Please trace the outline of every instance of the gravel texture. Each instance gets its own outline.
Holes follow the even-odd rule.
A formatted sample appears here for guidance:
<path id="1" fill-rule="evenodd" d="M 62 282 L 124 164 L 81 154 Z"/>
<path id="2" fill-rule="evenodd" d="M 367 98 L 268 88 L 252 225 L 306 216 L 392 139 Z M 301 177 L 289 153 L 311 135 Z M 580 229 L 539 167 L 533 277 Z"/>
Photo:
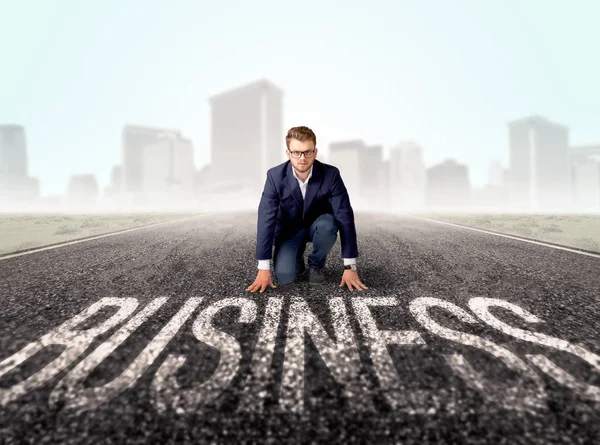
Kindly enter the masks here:
<path id="1" fill-rule="evenodd" d="M 299 282 L 255 293 L 245 291 L 257 274 L 255 255 L 256 212 L 212 214 L 0 261 L 0 444 L 249 443 L 536 443 L 600 443 L 600 259 L 404 216 L 356 213 L 359 278 L 370 288 L 360 292 L 338 287 L 343 273 L 339 237 L 328 258 L 324 285 L 310 285 L 305 277 Z M 552 347 L 513 337 L 483 321 L 471 308 L 478 296 L 510 303 L 532 314 L 529 321 L 506 308 L 492 307 L 488 312 L 513 328 L 545 335 Z M 564 371 L 553 379 L 525 356 L 544 355 Z M 32 354 L 22 363 L 13 362 L 23 347 Z"/>

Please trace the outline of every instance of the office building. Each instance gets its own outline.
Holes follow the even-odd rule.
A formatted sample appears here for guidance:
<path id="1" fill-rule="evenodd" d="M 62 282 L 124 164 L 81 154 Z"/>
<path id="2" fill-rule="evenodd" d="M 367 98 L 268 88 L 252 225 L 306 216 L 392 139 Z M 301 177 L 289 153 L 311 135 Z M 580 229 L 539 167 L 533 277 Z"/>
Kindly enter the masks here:
<path id="1" fill-rule="evenodd" d="M 389 161 L 389 184 L 390 206 L 394 210 L 422 209 L 425 205 L 426 177 L 426 170 L 423 158 L 423 152 L 422 147 L 411 141 L 403 141 L 390 148 Z"/>
<path id="2" fill-rule="evenodd" d="M 211 124 L 211 160 L 210 177 L 206 179 L 212 186 L 213 192 L 221 189 L 244 188 L 262 191 L 266 178 L 266 170 L 285 161 L 285 136 L 283 126 L 283 90 L 265 79 L 257 81 L 220 93 L 209 98 Z"/>
<path id="3" fill-rule="evenodd" d="M 571 189 L 571 175 L 569 157 L 569 129 L 565 126 L 551 121 L 541 116 L 536 115 L 508 122 L 509 140 L 510 174 L 511 182 L 510 187 L 511 203 L 518 208 L 533 210 L 563 210 L 568 208 L 572 202 Z"/>

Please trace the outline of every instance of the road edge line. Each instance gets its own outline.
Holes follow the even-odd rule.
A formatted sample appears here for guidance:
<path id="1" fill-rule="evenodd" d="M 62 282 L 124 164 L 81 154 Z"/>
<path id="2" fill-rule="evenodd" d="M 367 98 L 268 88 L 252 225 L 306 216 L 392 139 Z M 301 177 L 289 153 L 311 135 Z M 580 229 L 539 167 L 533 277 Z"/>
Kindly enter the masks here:
<path id="1" fill-rule="evenodd" d="M 447 222 L 415 215 L 413 214 L 405 213 L 404 215 L 433 222 L 476 231 L 508 238 L 552 248 L 559 250 L 563 250 L 600 259 L 600 254 L 593 252 L 559 245 L 517 236 L 477 228 L 454 223 Z"/>
<path id="2" fill-rule="evenodd" d="M 165 224 L 184 221 L 190 219 L 206 215 L 215 212 L 206 212 L 182 218 L 154 223 L 144 225 L 127 229 L 123 229 L 98 235 L 93 235 L 62 242 L 36 247 L 28 249 L 0 254 L 0 261 L 7 259 L 57 248 L 73 244 L 75 244 L 101 238 L 134 231 Z"/>

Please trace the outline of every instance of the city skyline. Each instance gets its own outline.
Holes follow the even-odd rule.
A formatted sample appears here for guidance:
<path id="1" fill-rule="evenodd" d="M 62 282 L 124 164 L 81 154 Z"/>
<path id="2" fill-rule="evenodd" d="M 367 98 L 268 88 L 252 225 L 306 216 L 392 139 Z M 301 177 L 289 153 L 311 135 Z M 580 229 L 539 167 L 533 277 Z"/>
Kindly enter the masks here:
<path id="1" fill-rule="evenodd" d="M 489 163 L 495 159 L 508 166 L 506 122 L 515 117 L 539 114 L 569 125 L 571 145 L 597 144 L 596 116 L 600 115 L 600 99 L 596 79 L 600 77 L 600 62 L 591 58 L 598 33 L 592 19 L 600 6 L 593 2 L 503 2 L 499 4 L 472 2 L 397 2 L 366 7 L 349 4 L 341 9 L 321 4 L 296 27 L 297 17 L 285 6 L 267 2 L 229 7 L 214 5 L 209 9 L 192 2 L 179 4 L 182 8 L 160 8 L 160 2 L 110 2 L 81 4 L 66 1 L 56 5 L 35 4 L 36 16 L 31 18 L 27 1 L 4 6 L 2 17 L 8 18 L 0 29 L 4 66 L 0 88 L 0 123 L 18 123 L 27 129 L 31 176 L 39 178 L 42 196 L 64 194 L 70 173 L 95 173 L 101 190 L 109 184 L 111 167 L 121 157 L 120 132 L 126 123 L 177 128 L 194 142 L 195 167 L 199 169 L 210 162 L 209 99 L 210 95 L 264 76 L 284 88 L 284 128 L 304 124 L 314 129 L 323 153 L 332 141 L 357 138 L 383 146 L 386 159 L 390 147 L 402 141 L 413 141 L 424 147 L 425 165 L 430 166 L 449 158 L 468 164 L 471 182 L 475 188 L 486 184 Z M 67 20 L 76 13 L 78 21 Z"/>
<path id="2" fill-rule="evenodd" d="M 123 138 L 127 129 L 135 129 L 140 132 L 153 131 L 161 133 L 165 136 L 171 135 L 184 141 L 191 149 L 195 148 L 194 141 L 182 135 L 182 131 L 177 128 L 168 128 L 164 126 L 156 127 L 138 124 L 124 124 L 121 130 L 120 162 L 114 161 L 109 174 L 110 178 L 108 183 L 103 184 L 98 181 L 99 174 L 91 172 L 70 172 L 66 178 L 67 184 L 64 191 L 52 195 L 42 193 L 43 187 L 38 177 L 33 177 L 41 197 L 51 198 L 64 196 L 68 194 L 69 184 L 73 177 L 84 175 L 94 177 L 97 183 L 100 196 L 110 193 L 110 189 L 114 182 L 114 169 L 127 165 L 126 157 L 129 150 Z M 415 145 L 420 147 L 421 154 L 424 158 L 427 151 L 418 141 L 410 140 L 402 140 L 390 146 L 383 146 L 383 144 L 366 144 L 364 137 L 357 138 L 342 138 L 335 141 L 331 141 L 325 149 L 318 142 L 319 150 L 324 153 L 320 158 L 325 158 L 324 162 L 330 162 L 340 158 L 331 153 L 331 147 L 339 146 L 348 143 L 357 143 L 362 146 L 366 147 L 370 146 L 379 148 L 381 159 L 390 162 L 390 152 L 396 147 L 406 145 Z M 549 125 L 563 128 L 567 133 L 565 149 L 574 153 L 573 159 L 577 160 L 591 156 L 589 153 L 600 153 L 599 144 L 572 145 L 567 138 L 570 130 L 568 125 L 560 124 L 537 114 L 510 120 L 505 123 L 509 129 L 516 122 L 526 122 L 530 120 L 547 122 Z M 482 185 L 473 184 L 470 165 L 463 162 L 466 167 L 466 172 L 471 190 L 484 188 L 491 185 L 498 185 L 491 180 L 490 168 L 494 166 L 502 168 L 506 172 L 510 167 L 510 153 L 509 160 L 505 165 L 498 159 L 491 159 L 487 166 L 486 179 Z M 210 100 L 213 104 L 218 103 L 217 98 L 229 95 L 245 88 L 250 88 L 263 82 L 278 88 L 266 79 L 260 79 L 253 82 L 248 82 L 243 85 L 231 88 L 213 95 Z M 13 127 L 25 130 L 24 141 L 26 151 L 23 155 L 25 160 L 24 171 L 28 171 L 31 157 L 26 135 L 27 131 L 22 125 L 11 123 L 0 123 L 1 127 Z M 425 169 L 430 170 L 448 162 L 462 163 L 456 157 L 444 156 L 439 160 L 431 164 L 424 164 Z M 195 171 L 201 171 L 204 167 L 211 167 L 211 162 L 198 166 L 193 153 L 191 153 L 192 164 Z M 160 146 L 146 147 L 142 144 L 139 149 L 158 150 Z M 213 135 L 213 143 L 209 148 L 214 159 L 215 147 Z M 285 161 L 285 148 L 282 148 L 281 162 Z M 277 141 L 273 141 L 272 151 L 276 149 Z M 258 176 L 262 178 L 264 168 L 258 172 Z M 511 148 L 508 144 L 506 150 L 508 154 Z M 239 122 L 244 119 L 241 114 Z M 125 190 L 129 189 L 125 183 Z M 151 134 L 148 141 L 152 140 Z M 285 141 L 281 144 L 285 147 Z M 276 151 L 272 154 L 276 157 Z M 281 94 L 285 94 L 283 89 Z M 511 139 L 509 134 L 507 139 Z M 231 95 L 235 99 L 235 95 Z"/>
<path id="3" fill-rule="evenodd" d="M 0 125 L 0 190 L 9 201 L 1 206 L 12 204 L 68 210 L 104 210 L 183 207 L 223 205 L 223 199 L 234 190 L 238 198 L 226 205 L 235 207 L 253 202 L 262 187 L 264 171 L 280 163 L 277 147 L 285 132 L 281 122 L 283 89 L 264 79 L 226 90 L 211 97 L 211 152 L 215 162 L 198 169 L 194 166 L 193 142 L 178 129 L 125 124 L 122 131 L 122 163 L 113 165 L 110 184 L 100 192 L 95 174 L 70 174 L 66 196 L 36 198 L 39 194 L 39 181 L 29 176 L 25 128 L 13 125 Z M 498 160 L 491 161 L 488 168 L 488 181 L 485 187 L 472 187 L 468 165 L 451 158 L 427 167 L 423 162 L 423 148 L 412 141 L 403 141 L 390 148 L 390 159 L 384 159 L 382 144 L 369 144 L 362 139 L 347 139 L 329 143 L 329 158 L 321 159 L 338 167 L 354 203 L 358 209 L 400 210 L 442 207 L 518 210 L 577 210 L 598 211 L 600 207 L 600 145 L 570 146 L 568 127 L 539 115 L 531 115 L 508 122 L 510 163 L 505 169 Z"/>

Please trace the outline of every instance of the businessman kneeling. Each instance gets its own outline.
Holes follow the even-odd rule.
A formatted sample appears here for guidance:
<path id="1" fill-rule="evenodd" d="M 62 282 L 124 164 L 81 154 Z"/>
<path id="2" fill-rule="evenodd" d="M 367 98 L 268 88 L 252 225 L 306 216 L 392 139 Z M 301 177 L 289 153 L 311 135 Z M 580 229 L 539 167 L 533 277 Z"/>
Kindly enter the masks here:
<path id="1" fill-rule="evenodd" d="M 304 254 L 307 242 L 312 242 L 313 250 L 308 259 L 308 274 L 311 285 L 325 282 L 324 269 L 327 257 L 337 238 L 339 230 L 344 268 L 340 286 L 347 285 L 350 291 L 368 289 L 359 279 L 355 262 L 358 256 L 357 241 L 353 210 L 338 168 L 321 162 L 317 160 L 316 136 L 310 128 L 302 126 L 291 128 L 288 132 L 286 139 L 288 161 L 268 170 L 265 184 L 258 210 L 257 239 L 256 255 L 259 270 L 255 281 L 246 289 L 252 292 L 265 290 L 267 286 L 275 287 L 270 274 L 270 262 L 272 258 L 276 278 L 279 284 L 289 284 L 305 273 Z"/>

